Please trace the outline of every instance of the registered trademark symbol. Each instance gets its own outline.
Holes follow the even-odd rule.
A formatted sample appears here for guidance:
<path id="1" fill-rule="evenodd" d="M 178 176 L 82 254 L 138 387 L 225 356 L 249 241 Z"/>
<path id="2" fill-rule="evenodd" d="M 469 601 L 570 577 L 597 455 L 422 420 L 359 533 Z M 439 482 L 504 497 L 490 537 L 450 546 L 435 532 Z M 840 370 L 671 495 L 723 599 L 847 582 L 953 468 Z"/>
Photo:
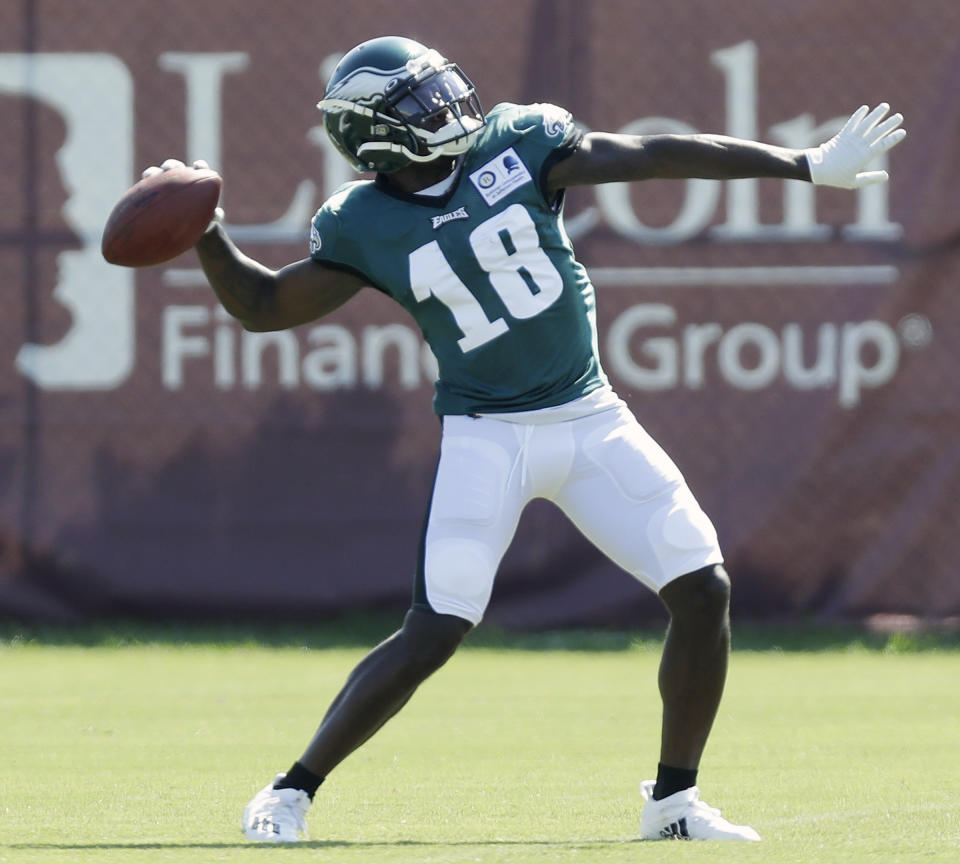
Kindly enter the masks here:
<path id="1" fill-rule="evenodd" d="M 912 313 L 903 317 L 897 324 L 897 329 L 904 346 L 911 348 L 920 348 L 928 346 L 932 342 L 933 330 L 930 320 L 924 314 Z"/>

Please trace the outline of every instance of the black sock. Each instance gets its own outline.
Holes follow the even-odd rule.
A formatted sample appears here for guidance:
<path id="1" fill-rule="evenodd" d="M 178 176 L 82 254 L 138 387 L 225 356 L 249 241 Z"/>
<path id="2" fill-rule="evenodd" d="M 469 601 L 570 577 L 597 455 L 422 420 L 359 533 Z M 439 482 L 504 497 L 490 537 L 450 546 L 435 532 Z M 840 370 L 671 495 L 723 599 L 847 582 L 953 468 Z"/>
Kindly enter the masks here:
<path id="1" fill-rule="evenodd" d="M 299 761 L 294 763 L 290 770 L 280 779 L 274 783 L 274 788 L 278 789 L 289 788 L 299 789 L 305 792 L 312 801 L 319 786 L 323 783 L 325 778 L 319 776 L 309 771 Z"/>
<path id="2" fill-rule="evenodd" d="M 676 768 L 659 763 L 656 783 L 653 793 L 654 800 L 660 800 L 676 793 L 695 786 L 698 773 L 696 769 L 684 769 Z"/>

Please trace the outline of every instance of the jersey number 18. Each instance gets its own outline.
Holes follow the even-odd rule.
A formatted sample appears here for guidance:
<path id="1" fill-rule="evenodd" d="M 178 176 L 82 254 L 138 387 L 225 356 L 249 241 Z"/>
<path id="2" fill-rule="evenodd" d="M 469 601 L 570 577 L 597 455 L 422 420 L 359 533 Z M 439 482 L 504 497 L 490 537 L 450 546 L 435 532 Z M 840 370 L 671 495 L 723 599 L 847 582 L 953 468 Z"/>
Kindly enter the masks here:
<path id="1" fill-rule="evenodd" d="M 518 320 L 532 318 L 553 304 L 561 295 L 563 288 L 562 276 L 541 246 L 534 221 L 523 205 L 514 204 L 479 225 L 469 234 L 468 241 L 478 263 L 489 276 L 491 284 L 511 315 Z M 466 353 L 494 339 L 510 329 L 503 318 L 489 319 L 477 299 L 454 271 L 436 240 L 417 248 L 409 257 L 410 285 L 418 303 L 434 296 L 449 309 L 463 336 L 458 341 L 459 348 Z"/>

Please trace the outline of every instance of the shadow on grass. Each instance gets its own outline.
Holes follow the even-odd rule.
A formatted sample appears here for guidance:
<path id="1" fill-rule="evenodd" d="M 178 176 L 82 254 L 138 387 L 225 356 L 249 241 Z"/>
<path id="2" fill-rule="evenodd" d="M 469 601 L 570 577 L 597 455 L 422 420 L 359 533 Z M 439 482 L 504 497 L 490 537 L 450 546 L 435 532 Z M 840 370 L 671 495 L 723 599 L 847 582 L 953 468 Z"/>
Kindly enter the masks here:
<path id="1" fill-rule="evenodd" d="M 573 850 L 586 850 L 616 846 L 627 846 L 644 842 L 637 838 L 620 838 L 579 841 L 515 840 L 477 840 L 450 841 L 434 840 L 350 841 L 302 841 L 295 844 L 257 844 L 243 841 L 231 842 L 139 842 L 117 843 L 26 843 L 0 844 L 0 848 L 8 848 L 12 850 L 80 851 L 85 850 L 151 850 L 176 849 L 249 849 L 257 846 L 308 848 L 324 849 L 329 848 L 385 848 L 399 847 L 450 848 L 489 847 L 543 847 Z"/>
<path id="2" fill-rule="evenodd" d="M 0 646 L 30 645 L 120 648 L 145 645 L 218 647 L 226 649 L 245 647 L 295 648 L 315 650 L 342 648 L 368 649 L 389 635 L 399 626 L 402 616 L 377 613 L 310 622 L 276 623 L 257 621 L 143 621 L 130 619 L 92 621 L 74 625 L 46 625 L 0 621 Z M 930 622 L 899 620 L 880 627 L 877 622 L 799 621 L 768 622 L 734 621 L 733 646 L 735 651 L 772 651 L 795 652 L 852 651 L 907 653 L 926 651 L 960 651 L 960 631 L 955 622 Z M 463 650 L 570 651 L 607 652 L 660 649 L 665 629 L 662 623 L 652 624 L 633 630 L 570 629 L 541 632 L 511 632 L 483 622 L 466 640 Z"/>

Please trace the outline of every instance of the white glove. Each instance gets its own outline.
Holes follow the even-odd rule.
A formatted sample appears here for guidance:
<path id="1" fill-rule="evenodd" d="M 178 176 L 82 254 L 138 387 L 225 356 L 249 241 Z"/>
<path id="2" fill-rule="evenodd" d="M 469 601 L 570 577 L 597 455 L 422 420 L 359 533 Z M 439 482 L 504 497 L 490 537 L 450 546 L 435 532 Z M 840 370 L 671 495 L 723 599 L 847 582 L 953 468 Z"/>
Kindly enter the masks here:
<path id="1" fill-rule="evenodd" d="M 177 159 L 172 158 L 166 160 L 159 166 L 151 166 L 143 170 L 141 177 L 144 179 L 169 170 L 186 167 L 184 163 Z M 211 221 L 204 233 L 209 232 L 215 225 L 224 221 L 225 215 L 223 208 L 218 206 L 215 210 Z M 204 160 L 197 160 L 192 163 L 192 168 L 200 170 L 208 170 L 210 165 Z"/>
<path id="2" fill-rule="evenodd" d="M 871 111 L 867 105 L 861 106 L 834 137 L 820 146 L 806 150 L 812 183 L 850 189 L 887 181 L 890 177 L 885 170 L 862 171 L 870 160 L 894 147 L 906 136 L 906 130 L 898 128 L 904 119 L 899 112 L 880 122 L 889 110 L 889 104 L 881 103 Z"/>

